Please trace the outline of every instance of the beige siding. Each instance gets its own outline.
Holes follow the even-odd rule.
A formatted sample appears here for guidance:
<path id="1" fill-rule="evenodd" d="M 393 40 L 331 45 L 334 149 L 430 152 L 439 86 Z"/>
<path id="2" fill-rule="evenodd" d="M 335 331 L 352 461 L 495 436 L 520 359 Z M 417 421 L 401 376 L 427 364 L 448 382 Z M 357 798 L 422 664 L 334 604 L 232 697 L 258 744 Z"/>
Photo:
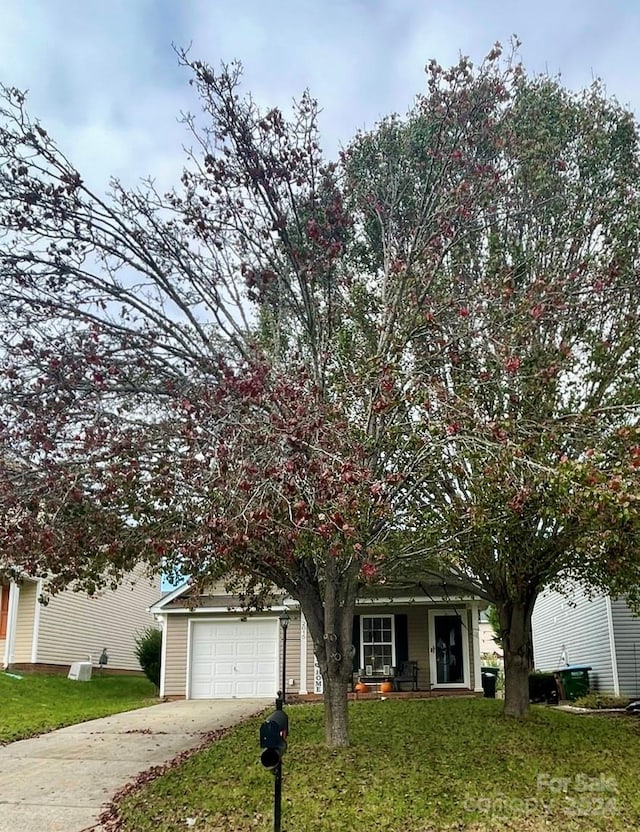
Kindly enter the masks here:
<path id="1" fill-rule="evenodd" d="M 37 599 L 37 583 L 25 580 L 20 584 L 14 648 L 12 663 L 27 663 L 31 661 L 35 614 Z"/>
<path id="2" fill-rule="evenodd" d="M 184 614 L 167 615 L 163 637 L 165 641 L 164 696 L 186 696 L 187 659 L 188 641 L 188 623 L 191 616 Z"/>
<path id="3" fill-rule="evenodd" d="M 138 579 L 132 586 L 132 579 L 126 580 L 116 591 L 104 590 L 91 597 L 86 594 L 67 591 L 53 597 L 47 605 L 41 608 L 37 656 L 37 661 L 41 663 L 66 665 L 75 661 L 86 660 L 90 655 L 95 665 L 104 647 L 108 650 L 110 669 L 141 670 L 134 653 L 135 637 L 147 627 L 156 625 L 153 618 L 146 609 L 159 598 L 159 581 L 144 578 L 141 571 Z M 22 606 L 22 590 L 20 600 Z"/>
<path id="4" fill-rule="evenodd" d="M 308 693 L 314 693 L 314 645 L 310 630 L 307 626 L 307 639 L 306 672 L 306 684 Z"/>
<path id="5" fill-rule="evenodd" d="M 292 610 L 290 613 L 291 620 L 288 627 L 287 636 L 286 677 L 286 693 L 298 693 L 300 690 L 300 659 L 301 643 L 300 634 L 301 630 L 300 621 L 300 613 Z M 280 654 L 279 675 L 279 681 L 282 677 L 282 648 L 283 642 L 281 630 L 279 636 L 280 643 L 279 650 Z M 293 680 L 293 684 L 289 685 L 289 680 Z"/>
<path id="6" fill-rule="evenodd" d="M 428 607 L 416 607 L 401 608 L 396 611 L 407 614 L 408 634 L 408 649 L 409 659 L 418 661 L 418 689 L 423 690 L 428 690 L 431 684 L 430 673 L 429 650 Z"/>

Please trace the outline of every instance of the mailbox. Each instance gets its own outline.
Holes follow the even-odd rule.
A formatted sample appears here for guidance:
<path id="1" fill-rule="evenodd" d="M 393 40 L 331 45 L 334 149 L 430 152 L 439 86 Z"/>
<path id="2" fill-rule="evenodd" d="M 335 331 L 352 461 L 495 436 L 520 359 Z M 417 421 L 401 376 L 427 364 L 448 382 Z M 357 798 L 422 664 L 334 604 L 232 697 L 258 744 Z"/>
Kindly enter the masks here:
<path id="1" fill-rule="evenodd" d="M 282 757 L 286 750 L 287 746 L 286 740 L 288 733 L 288 715 L 282 710 L 276 710 L 264 721 L 260 727 L 260 746 L 263 750 L 261 756 L 261 762 L 264 767 L 270 769 L 276 768 L 281 761 Z"/>

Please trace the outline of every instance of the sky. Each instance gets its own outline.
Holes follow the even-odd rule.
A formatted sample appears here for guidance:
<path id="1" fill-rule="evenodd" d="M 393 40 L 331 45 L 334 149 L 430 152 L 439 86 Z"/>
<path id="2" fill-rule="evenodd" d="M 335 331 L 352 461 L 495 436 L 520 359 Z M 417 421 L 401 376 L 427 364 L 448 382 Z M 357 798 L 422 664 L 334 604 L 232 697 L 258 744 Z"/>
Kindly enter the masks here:
<path id="1" fill-rule="evenodd" d="M 405 113 L 416 94 L 425 90 L 424 66 L 431 57 L 448 66 L 462 53 L 480 61 L 497 39 L 506 44 L 514 32 L 523 43 L 521 54 L 528 71 L 560 73 L 566 86 L 580 89 L 597 76 L 604 79 L 608 92 L 640 114 L 640 88 L 637 83 L 640 6 L 639 0 L 535 0 L 315 0 L 27 0 L 0 0 L 0 83 L 29 91 L 29 111 L 38 117 L 93 187 L 105 187 L 111 173 L 131 184 L 149 174 L 164 186 L 178 180 L 188 136 L 179 121 L 180 111 L 198 111 L 187 71 L 179 67 L 172 46 L 191 47 L 191 55 L 215 65 L 240 58 L 245 68 L 244 88 L 266 107 L 279 106 L 286 110 L 307 86 L 323 108 L 321 123 L 324 147 L 330 157 L 360 128 L 372 128 L 378 119 L 391 112 Z"/>

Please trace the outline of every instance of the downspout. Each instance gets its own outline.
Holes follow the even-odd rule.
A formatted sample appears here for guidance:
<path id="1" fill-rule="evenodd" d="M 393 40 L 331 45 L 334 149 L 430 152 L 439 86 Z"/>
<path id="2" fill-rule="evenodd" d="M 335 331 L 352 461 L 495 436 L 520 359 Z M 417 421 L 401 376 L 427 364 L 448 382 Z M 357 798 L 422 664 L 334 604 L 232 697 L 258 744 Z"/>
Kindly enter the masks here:
<path id="1" fill-rule="evenodd" d="M 605 604 L 611 659 L 614 688 L 613 692 L 616 696 L 620 696 L 620 690 L 615 639 L 613 624 L 611 600 L 610 595 L 605 595 Z"/>
<path id="2" fill-rule="evenodd" d="M 10 587 L 7 628 L 3 666 L 6 670 L 13 662 L 15 650 L 15 638 L 17 626 L 17 618 L 20 590 L 19 585 L 13 581 L 10 585 Z"/>

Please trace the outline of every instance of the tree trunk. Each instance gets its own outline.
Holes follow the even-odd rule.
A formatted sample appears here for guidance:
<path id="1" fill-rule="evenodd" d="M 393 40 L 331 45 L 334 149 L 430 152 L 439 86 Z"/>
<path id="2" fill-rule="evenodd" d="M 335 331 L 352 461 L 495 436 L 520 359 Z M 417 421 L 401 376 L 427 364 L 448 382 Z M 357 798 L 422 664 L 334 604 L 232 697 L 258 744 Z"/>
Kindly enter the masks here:
<path id="1" fill-rule="evenodd" d="M 504 714 L 512 716 L 521 717 L 527 715 L 529 708 L 529 686 L 528 679 L 532 664 L 531 647 L 531 618 L 536 596 L 524 601 L 496 601 L 496 608 L 499 613 L 504 654 L 505 691 Z"/>
<path id="2" fill-rule="evenodd" d="M 314 649 L 323 680 L 323 688 L 326 744 L 332 748 L 349 746 L 348 726 L 347 695 L 352 679 L 352 636 L 354 603 L 349 612 L 343 609 L 339 628 L 335 628 L 341 633 L 342 637 L 332 628 L 332 623 L 328 621 L 325 629 L 330 629 L 319 636 L 315 634 L 313 625 L 309 621 L 309 626 L 314 644 Z"/>
<path id="3" fill-rule="evenodd" d="M 352 679 L 353 646 L 352 642 L 353 620 L 358 584 L 355 566 L 350 574 L 339 574 L 335 568 L 329 572 L 324 588 L 324 597 L 308 591 L 298 596 L 302 612 L 305 616 L 314 645 L 314 650 L 323 680 L 325 719 L 325 737 L 327 745 L 332 748 L 349 746 L 347 696 Z"/>
<path id="4" fill-rule="evenodd" d="M 340 675 L 336 677 L 323 674 L 324 694 L 324 709 L 325 739 L 327 744 L 330 748 L 345 747 L 349 745 L 348 722 L 348 703 L 347 696 L 350 678 L 346 680 Z"/>

